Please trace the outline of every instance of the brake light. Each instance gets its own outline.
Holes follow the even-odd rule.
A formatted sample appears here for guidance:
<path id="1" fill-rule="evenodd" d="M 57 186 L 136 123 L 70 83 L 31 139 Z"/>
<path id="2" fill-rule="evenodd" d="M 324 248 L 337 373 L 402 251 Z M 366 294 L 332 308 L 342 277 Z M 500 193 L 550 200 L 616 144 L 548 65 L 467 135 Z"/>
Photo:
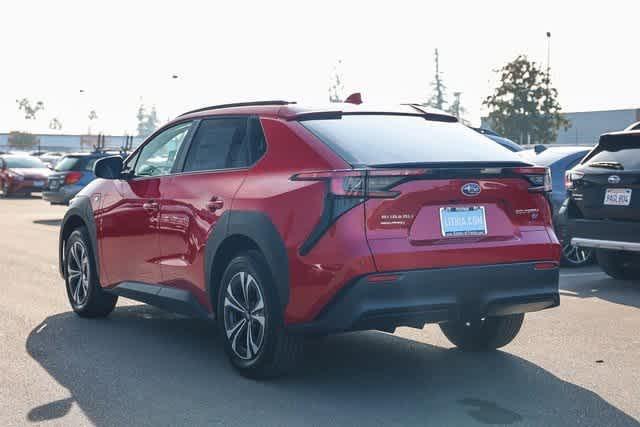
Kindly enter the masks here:
<path id="1" fill-rule="evenodd" d="M 552 192 L 552 178 L 550 169 L 546 167 L 525 167 L 523 168 L 515 168 L 514 172 L 522 175 L 529 181 L 531 185 L 528 192 Z"/>
<path id="2" fill-rule="evenodd" d="M 395 186 L 407 178 L 426 174 L 431 171 L 428 169 L 405 169 L 377 170 L 357 169 L 355 170 L 340 170 L 300 173 L 292 176 L 290 180 L 297 181 L 327 181 L 329 184 L 329 192 L 335 196 L 360 199 L 375 198 L 396 198 L 401 192 L 390 190 Z"/>
<path id="3" fill-rule="evenodd" d="M 569 170 L 565 172 L 565 188 L 568 189 L 572 189 L 574 186 L 574 182 L 581 180 L 584 176 L 583 172 Z"/>
<path id="4" fill-rule="evenodd" d="M 70 172 L 65 176 L 64 183 L 65 185 L 69 185 L 74 184 L 80 181 L 82 177 L 82 172 Z"/>
<path id="5" fill-rule="evenodd" d="M 324 207 L 319 222 L 300 248 L 300 255 L 306 255 L 329 228 L 340 216 L 371 198 L 395 198 L 401 193 L 393 188 L 406 179 L 413 177 L 430 173 L 430 169 L 394 169 L 390 170 L 382 169 L 377 170 L 365 169 L 352 169 L 348 170 L 338 170 L 314 172 L 306 172 L 293 175 L 290 179 L 294 181 L 327 181 L 327 192 L 325 198 Z"/>

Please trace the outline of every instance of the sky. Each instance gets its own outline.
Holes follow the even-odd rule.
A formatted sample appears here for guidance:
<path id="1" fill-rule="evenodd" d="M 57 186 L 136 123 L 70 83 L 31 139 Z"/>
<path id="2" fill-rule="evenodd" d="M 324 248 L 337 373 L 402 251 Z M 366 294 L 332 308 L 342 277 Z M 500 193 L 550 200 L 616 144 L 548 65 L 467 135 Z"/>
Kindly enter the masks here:
<path id="1" fill-rule="evenodd" d="M 361 92 L 365 101 L 375 104 L 421 102 L 429 99 L 434 72 L 433 49 L 439 48 L 442 77 L 450 95 L 459 90 L 468 120 L 477 125 L 484 112 L 481 101 L 493 91 L 498 80 L 495 71 L 521 53 L 546 67 L 548 30 L 551 34 L 551 74 L 564 111 L 640 108 L 640 58 L 638 54 L 640 1 L 501 1 L 497 0 L 441 2 L 419 1 L 237 1 L 77 1 L 3 1 L 0 5 L 0 133 L 12 130 L 55 133 L 47 127 L 54 116 L 63 123 L 62 133 L 102 132 L 112 134 L 135 133 L 138 105 L 156 106 L 162 123 L 189 109 L 221 103 L 265 99 L 283 99 L 312 104 L 326 104 L 332 72 L 339 60 L 346 93 Z M 26 121 L 17 108 L 16 99 L 25 97 L 46 104 L 36 120 Z M 95 110 L 99 118 L 89 123 L 89 111 Z"/>

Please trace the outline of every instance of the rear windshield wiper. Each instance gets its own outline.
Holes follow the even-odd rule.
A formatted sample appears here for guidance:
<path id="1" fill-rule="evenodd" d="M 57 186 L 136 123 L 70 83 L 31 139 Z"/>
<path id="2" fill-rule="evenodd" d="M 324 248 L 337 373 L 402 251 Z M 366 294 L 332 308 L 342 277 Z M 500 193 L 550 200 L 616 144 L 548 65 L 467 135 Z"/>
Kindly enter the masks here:
<path id="1" fill-rule="evenodd" d="M 623 170 L 624 168 L 622 164 L 618 162 L 599 161 L 601 162 L 593 162 L 588 164 L 588 166 L 598 168 L 602 168 L 619 170 Z"/>

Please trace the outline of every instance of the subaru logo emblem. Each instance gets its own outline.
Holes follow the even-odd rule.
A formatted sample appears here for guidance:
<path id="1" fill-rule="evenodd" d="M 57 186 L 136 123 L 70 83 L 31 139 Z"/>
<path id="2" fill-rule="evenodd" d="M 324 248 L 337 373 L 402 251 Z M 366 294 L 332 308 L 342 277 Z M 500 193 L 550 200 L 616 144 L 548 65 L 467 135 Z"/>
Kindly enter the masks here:
<path id="1" fill-rule="evenodd" d="M 616 184 L 620 183 L 621 179 L 618 175 L 612 175 L 608 177 L 608 183 L 611 184 Z"/>
<path id="2" fill-rule="evenodd" d="M 470 183 L 464 184 L 461 188 L 461 192 L 466 196 L 472 197 L 478 195 L 481 191 L 481 187 L 478 183 L 472 182 Z"/>

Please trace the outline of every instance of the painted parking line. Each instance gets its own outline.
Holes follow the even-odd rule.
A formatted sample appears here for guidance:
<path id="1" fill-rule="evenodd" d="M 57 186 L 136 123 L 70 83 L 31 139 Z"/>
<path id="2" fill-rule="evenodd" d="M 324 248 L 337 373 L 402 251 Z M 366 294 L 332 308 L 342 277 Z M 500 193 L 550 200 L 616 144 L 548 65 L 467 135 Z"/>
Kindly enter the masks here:
<path id="1" fill-rule="evenodd" d="M 603 272 L 588 272 L 584 273 L 578 273 L 560 274 L 560 277 L 573 277 L 588 276 L 601 275 L 605 275 L 605 273 Z"/>

